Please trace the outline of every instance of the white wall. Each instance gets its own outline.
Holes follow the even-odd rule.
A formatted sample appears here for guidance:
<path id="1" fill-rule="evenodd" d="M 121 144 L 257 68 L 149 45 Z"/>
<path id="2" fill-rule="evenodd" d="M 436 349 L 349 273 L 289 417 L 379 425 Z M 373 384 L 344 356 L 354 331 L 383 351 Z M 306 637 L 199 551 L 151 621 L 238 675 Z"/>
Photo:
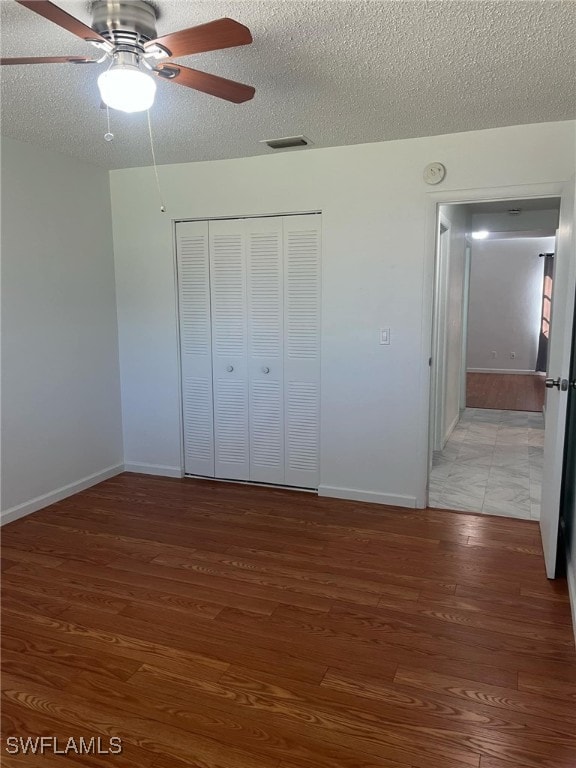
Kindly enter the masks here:
<path id="1" fill-rule="evenodd" d="M 159 169 L 168 211 L 160 213 L 152 168 L 128 169 L 111 172 L 122 386 L 125 459 L 128 465 L 150 466 L 151 471 L 180 471 L 182 465 L 172 219 L 322 210 L 323 214 L 323 298 L 321 492 L 409 505 L 423 502 L 425 483 L 425 395 L 429 372 L 432 263 L 431 192 L 437 192 L 421 180 L 426 163 L 441 160 L 448 170 L 442 190 L 454 190 L 455 200 L 467 199 L 467 189 L 561 181 L 571 177 L 574 167 L 574 122 L 560 122 L 331 149 L 308 150 L 254 158 L 164 166 Z M 391 346 L 378 345 L 378 328 L 391 327 Z"/>
<path id="2" fill-rule="evenodd" d="M 465 206 L 445 205 L 440 208 L 442 217 L 449 223 L 449 257 L 446 299 L 446 321 L 445 360 L 443 424 L 443 440 L 446 441 L 459 419 L 461 404 L 461 377 L 463 362 L 463 294 L 465 269 L 466 235 L 469 225 L 469 218 Z"/>
<path id="3" fill-rule="evenodd" d="M 2 520 L 12 519 L 90 481 L 92 476 L 122 463 L 122 448 L 117 329 L 108 173 L 102 169 L 3 137 L 2 147 Z"/>
<path id="4" fill-rule="evenodd" d="M 540 253 L 555 252 L 555 237 L 473 241 L 471 254 L 470 290 L 468 324 L 468 349 L 467 364 L 468 370 L 481 371 L 516 371 L 535 372 L 540 327 L 543 275 L 543 259 L 538 257 Z M 496 358 L 491 357 L 494 350 L 497 354 Z M 514 351 L 515 359 L 509 356 Z"/>
<path id="5" fill-rule="evenodd" d="M 472 213 L 471 231 L 486 230 L 490 232 L 513 232 L 543 230 L 538 235 L 554 235 L 558 227 L 559 211 L 551 209 L 541 210 L 522 210 L 520 214 L 511 215 L 506 212 L 480 213 Z"/>

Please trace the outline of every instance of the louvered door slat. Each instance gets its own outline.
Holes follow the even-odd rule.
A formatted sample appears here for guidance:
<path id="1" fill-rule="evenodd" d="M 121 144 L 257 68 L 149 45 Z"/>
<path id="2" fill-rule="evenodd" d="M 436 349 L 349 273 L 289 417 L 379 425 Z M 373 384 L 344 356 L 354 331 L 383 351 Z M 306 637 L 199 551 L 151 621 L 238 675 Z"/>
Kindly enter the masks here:
<path id="1" fill-rule="evenodd" d="M 292 472 L 315 470 L 317 466 L 318 448 L 318 419 L 319 391 L 318 384 L 313 382 L 292 381 L 288 382 L 288 394 L 286 408 L 289 427 L 287 435 L 288 451 L 288 467 Z"/>
<path id="2" fill-rule="evenodd" d="M 215 473 L 217 477 L 241 480 L 249 480 L 248 384 L 247 354 L 246 254 L 244 224 L 242 220 L 223 220 L 209 222 L 212 323 L 213 380 L 215 448 Z"/>
<path id="3" fill-rule="evenodd" d="M 319 483 L 320 382 L 321 222 L 320 215 L 284 217 L 285 335 L 285 352 L 284 356 L 285 374 L 285 484 L 295 486 L 317 488 Z"/>
<path id="4" fill-rule="evenodd" d="M 282 484 L 285 478 L 284 453 L 283 360 L 283 226 L 281 217 L 245 220 L 248 276 L 248 359 L 250 388 L 249 393 L 250 477 L 252 481 Z"/>
<path id="5" fill-rule="evenodd" d="M 176 232 L 176 239 L 179 297 L 180 342 L 181 354 L 184 449 L 184 467 L 186 473 L 208 476 L 214 476 L 214 445 L 212 379 L 210 285 L 208 243 L 208 222 L 178 222 Z"/>
<path id="6" fill-rule="evenodd" d="M 252 381 L 250 390 L 250 479 L 256 482 L 284 483 L 283 443 L 283 412 L 281 396 L 282 387 L 280 381 Z"/>

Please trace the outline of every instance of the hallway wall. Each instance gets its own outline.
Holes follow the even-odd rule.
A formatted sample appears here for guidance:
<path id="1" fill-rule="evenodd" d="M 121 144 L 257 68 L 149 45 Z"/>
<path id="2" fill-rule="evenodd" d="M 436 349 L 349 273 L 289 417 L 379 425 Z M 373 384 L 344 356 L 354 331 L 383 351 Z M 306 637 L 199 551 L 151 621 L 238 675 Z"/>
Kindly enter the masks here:
<path id="1" fill-rule="evenodd" d="M 544 260 L 538 257 L 540 253 L 553 252 L 555 248 L 555 237 L 539 238 L 495 239 L 472 241 L 468 327 L 467 367 L 470 372 L 516 372 L 530 373 L 535 371 L 540 329 Z"/>

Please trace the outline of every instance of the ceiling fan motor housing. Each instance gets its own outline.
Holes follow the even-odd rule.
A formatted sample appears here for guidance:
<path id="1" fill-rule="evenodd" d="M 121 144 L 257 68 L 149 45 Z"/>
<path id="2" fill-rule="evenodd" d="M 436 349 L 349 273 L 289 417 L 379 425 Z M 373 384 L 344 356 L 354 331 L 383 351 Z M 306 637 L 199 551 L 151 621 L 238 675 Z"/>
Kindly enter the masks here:
<path id="1" fill-rule="evenodd" d="M 117 50 L 143 52 L 143 47 L 145 43 L 156 38 L 156 25 L 157 13 L 154 7 L 148 3 L 141 0 L 96 0 L 92 5 L 93 29 L 113 44 Z"/>

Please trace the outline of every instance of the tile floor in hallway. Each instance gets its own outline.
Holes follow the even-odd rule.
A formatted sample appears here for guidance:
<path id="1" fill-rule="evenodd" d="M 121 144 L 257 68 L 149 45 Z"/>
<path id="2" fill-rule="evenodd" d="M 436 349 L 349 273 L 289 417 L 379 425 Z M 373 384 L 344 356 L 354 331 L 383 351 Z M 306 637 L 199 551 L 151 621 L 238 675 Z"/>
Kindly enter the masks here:
<path id="1" fill-rule="evenodd" d="M 539 519 L 544 438 L 544 422 L 542 413 L 466 408 L 443 450 L 434 455 L 430 484 L 429 506 L 434 507 L 486 513 L 528 519 Z"/>

